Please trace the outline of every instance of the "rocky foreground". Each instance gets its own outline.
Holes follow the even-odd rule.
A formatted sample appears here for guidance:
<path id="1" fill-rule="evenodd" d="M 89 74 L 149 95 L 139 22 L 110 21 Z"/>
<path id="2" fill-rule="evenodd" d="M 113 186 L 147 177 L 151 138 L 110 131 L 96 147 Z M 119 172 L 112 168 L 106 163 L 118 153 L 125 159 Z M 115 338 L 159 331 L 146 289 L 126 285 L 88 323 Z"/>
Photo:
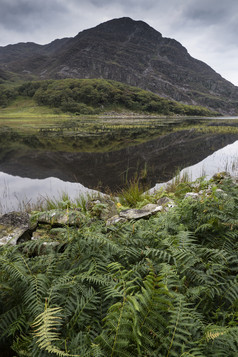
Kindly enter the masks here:
<path id="1" fill-rule="evenodd" d="M 175 200 L 171 198 L 171 194 L 166 189 L 145 196 L 148 203 L 138 208 L 130 208 L 124 209 L 117 198 L 111 198 L 108 196 L 99 194 L 98 197 L 90 198 L 86 204 L 85 208 L 76 207 L 72 208 L 68 207 L 63 209 L 57 208 L 55 209 L 29 213 L 25 212 L 12 212 L 4 214 L 0 218 L 0 246 L 7 244 L 14 245 L 22 243 L 29 240 L 44 239 L 48 234 L 49 238 L 53 233 L 54 245 L 57 245 L 57 235 L 61 235 L 65 231 L 65 227 L 70 227 L 76 229 L 83 226 L 85 223 L 89 224 L 96 220 L 101 220 L 108 228 L 112 225 L 121 224 L 128 222 L 141 219 L 148 219 L 151 215 L 165 214 L 176 206 Z M 228 195 L 216 185 L 221 181 L 230 177 L 228 173 L 217 173 L 207 185 L 206 190 L 198 190 L 200 187 L 199 183 L 192 183 L 187 186 L 193 190 L 185 192 L 183 196 L 179 198 L 180 203 L 182 199 L 190 200 L 200 200 L 206 197 L 212 197 L 213 192 L 224 197 Z M 236 178 L 230 178 L 235 187 L 237 186 Z"/>

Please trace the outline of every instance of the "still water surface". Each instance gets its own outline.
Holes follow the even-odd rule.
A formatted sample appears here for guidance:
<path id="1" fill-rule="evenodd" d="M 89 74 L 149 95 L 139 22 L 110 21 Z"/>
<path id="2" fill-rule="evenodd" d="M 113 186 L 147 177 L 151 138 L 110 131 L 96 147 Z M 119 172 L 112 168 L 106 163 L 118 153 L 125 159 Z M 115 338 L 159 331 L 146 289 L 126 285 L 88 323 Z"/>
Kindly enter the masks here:
<path id="1" fill-rule="evenodd" d="M 0 213 L 4 213 L 16 210 L 24 209 L 24 207 L 29 208 L 33 207 L 37 203 L 44 205 L 48 199 L 56 200 L 61 198 L 63 193 L 66 193 L 73 200 L 97 193 L 97 191 L 89 189 L 78 183 L 66 182 L 54 177 L 50 177 L 45 179 L 33 179 L 10 175 L 2 172 L 0 172 L 0 195 L 1 199 L 0 204 Z"/>
<path id="2" fill-rule="evenodd" d="M 91 193 L 91 194 L 97 192 L 77 183 L 67 182 L 54 177 L 50 177 L 45 179 L 33 179 L 10 175 L 0 171 L 0 212 L 3 213 L 22 208 L 26 205 L 31 206 L 39 200 L 43 203 L 48 198 L 57 199 L 61 197 L 62 192 L 67 193 L 72 200 L 73 200 Z M 190 178 L 194 180 L 204 175 L 209 178 L 216 173 L 222 171 L 227 171 L 234 175 L 238 175 L 238 141 L 236 141 L 232 144 L 228 145 L 221 149 L 216 151 L 215 152 L 196 164 L 188 167 L 182 170 L 181 173 L 188 172 Z M 155 188 L 161 187 L 161 183 L 155 186 Z"/>
<path id="3" fill-rule="evenodd" d="M 206 158 L 194 165 L 187 167 L 180 171 L 181 176 L 185 173 L 187 173 L 189 178 L 191 181 L 195 180 L 200 177 L 205 176 L 208 180 L 216 173 L 225 171 L 230 173 L 233 176 L 238 176 L 238 141 L 236 141 L 232 144 L 228 145 L 221 149 L 216 151 L 212 154 L 206 157 Z M 154 189 L 157 189 L 164 184 L 156 184 Z"/>

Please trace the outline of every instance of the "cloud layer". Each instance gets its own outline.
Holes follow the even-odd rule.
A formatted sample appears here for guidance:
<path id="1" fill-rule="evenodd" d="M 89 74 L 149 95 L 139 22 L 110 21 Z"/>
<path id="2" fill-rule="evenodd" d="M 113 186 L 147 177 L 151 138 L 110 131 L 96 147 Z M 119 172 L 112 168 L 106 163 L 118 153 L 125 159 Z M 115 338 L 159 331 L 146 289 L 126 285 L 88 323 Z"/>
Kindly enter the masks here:
<path id="1" fill-rule="evenodd" d="M 182 0 L 107 0 L 0 0 L 0 45 L 4 46 L 10 43 L 25 42 L 29 41 L 43 44 L 48 43 L 57 38 L 70 37 L 85 29 L 95 26 L 104 21 L 124 16 L 128 16 L 136 20 L 143 20 L 167 37 L 175 38 L 184 45 L 192 56 L 205 62 L 231 82 L 238 85 L 238 67 L 236 59 L 238 55 L 237 35 L 238 27 L 238 0 Z"/>

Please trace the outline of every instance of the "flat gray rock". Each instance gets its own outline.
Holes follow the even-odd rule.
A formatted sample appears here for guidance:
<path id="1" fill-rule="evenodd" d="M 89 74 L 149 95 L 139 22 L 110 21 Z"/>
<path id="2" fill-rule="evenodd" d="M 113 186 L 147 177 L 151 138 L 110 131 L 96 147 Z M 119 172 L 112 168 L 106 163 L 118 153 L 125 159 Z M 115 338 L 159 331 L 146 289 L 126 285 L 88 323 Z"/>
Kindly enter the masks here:
<path id="1" fill-rule="evenodd" d="M 161 197 L 157 202 L 157 205 L 159 205 L 163 206 L 164 211 L 168 211 L 171 208 L 175 207 L 175 204 L 173 200 L 168 197 L 164 196 L 165 197 Z"/>
<path id="2" fill-rule="evenodd" d="M 23 212 L 11 212 L 5 214 L 0 217 L 0 246 L 3 245 L 8 244 L 15 245 L 19 242 L 23 241 L 28 240 L 31 238 L 30 228 L 30 221 L 29 216 L 27 213 Z"/>
<path id="3" fill-rule="evenodd" d="M 83 213 L 75 210 L 51 210 L 49 211 L 43 212 L 39 214 L 37 219 L 39 224 L 40 223 L 49 224 L 53 226 L 63 226 L 67 225 L 74 226 L 80 226 L 84 220 L 85 217 Z"/>
<path id="4" fill-rule="evenodd" d="M 199 194 L 194 192 L 188 192 L 185 194 L 185 198 L 197 199 L 199 196 Z"/>
<path id="5" fill-rule="evenodd" d="M 138 219 L 149 216 L 158 212 L 161 212 L 163 209 L 163 207 L 156 204 L 148 204 L 140 209 L 130 209 L 121 211 L 119 215 L 120 217 L 125 218 L 129 220 L 134 219 Z"/>
<path id="6" fill-rule="evenodd" d="M 119 223 L 124 223 L 128 220 L 124 218 L 119 216 L 120 215 L 116 215 L 112 217 L 107 220 L 106 223 L 107 226 L 112 225 Z"/>

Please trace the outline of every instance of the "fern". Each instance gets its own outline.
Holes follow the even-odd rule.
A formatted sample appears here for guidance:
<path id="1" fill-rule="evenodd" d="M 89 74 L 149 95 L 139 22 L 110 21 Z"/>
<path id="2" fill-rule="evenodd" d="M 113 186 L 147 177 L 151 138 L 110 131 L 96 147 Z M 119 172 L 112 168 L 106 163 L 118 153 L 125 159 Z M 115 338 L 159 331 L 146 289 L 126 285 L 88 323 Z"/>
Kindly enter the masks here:
<path id="1" fill-rule="evenodd" d="M 24 312 L 23 305 L 17 305 L 0 315 L 0 339 L 4 339 L 5 337 L 14 336 L 17 331 L 23 332 L 25 326 L 27 322 L 26 314 Z"/>
<path id="2" fill-rule="evenodd" d="M 238 339 L 237 341 L 238 327 L 223 327 L 215 325 L 209 325 L 206 329 L 204 338 L 207 343 L 205 347 L 205 350 L 209 357 L 214 354 L 219 357 L 232 356 L 236 357 L 238 349 Z"/>
<path id="3" fill-rule="evenodd" d="M 49 285 L 48 281 L 47 276 L 46 276 L 42 274 L 38 274 L 38 275 L 29 276 L 28 285 L 23 296 L 23 303 L 27 308 L 27 309 L 33 318 L 33 319 L 38 315 L 44 310 L 44 306 L 45 300 L 47 296 L 47 290 Z"/>
<path id="4" fill-rule="evenodd" d="M 177 206 L 167 213 L 160 213 L 148 219 L 107 227 L 103 221 L 84 219 L 81 227 L 66 229 L 63 234 L 61 230 L 46 231 L 45 238 L 48 245 L 43 245 L 43 240 L 31 241 L 15 246 L 0 247 L 0 328 L 2 349 L 7 345 L 20 357 L 41 357 L 78 355 L 86 357 L 122 357 L 170 357 L 174 356 L 211 357 L 236 356 L 238 348 L 237 329 L 238 284 L 237 280 L 238 254 L 238 230 L 237 217 L 238 189 L 229 184 L 223 188 L 229 196 L 225 199 L 212 191 L 210 198 L 205 196 L 196 201 L 179 198 L 182 191 L 176 196 Z"/>
<path id="5" fill-rule="evenodd" d="M 195 323 L 193 314 L 191 314 L 191 307 L 185 300 L 183 296 L 176 296 L 174 304 L 174 308 L 171 311 L 171 318 L 169 324 L 167 328 L 169 332 L 169 335 L 167 339 L 167 343 L 168 349 L 167 347 L 166 357 L 173 356 L 177 356 L 185 352 L 193 347 L 193 333 L 198 334 L 197 329 L 199 329 L 199 325 L 197 325 Z M 193 330 L 196 325 L 195 333 Z"/>
<path id="6" fill-rule="evenodd" d="M 149 273 L 144 280 L 141 293 L 136 294 L 138 315 L 135 328 L 136 334 L 136 339 L 138 354 L 143 356 L 146 353 L 150 352 L 161 344 L 161 341 L 164 335 L 164 331 L 167 324 L 168 310 L 171 306 L 170 299 L 171 298 L 167 286 L 163 282 L 163 277 L 156 275 L 152 267 L 151 268 Z"/>
<path id="7" fill-rule="evenodd" d="M 61 326 L 61 318 L 59 315 L 62 309 L 58 307 L 52 308 L 46 306 L 43 313 L 37 316 L 37 317 L 32 325 L 34 329 L 33 335 L 39 348 L 44 350 L 50 353 L 56 354 L 58 356 L 73 356 L 68 353 L 61 350 L 56 346 L 53 343 L 60 340 L 58 332 L 54 332 Z M 76 356 L 78 355 L 73 355 Z"/>

